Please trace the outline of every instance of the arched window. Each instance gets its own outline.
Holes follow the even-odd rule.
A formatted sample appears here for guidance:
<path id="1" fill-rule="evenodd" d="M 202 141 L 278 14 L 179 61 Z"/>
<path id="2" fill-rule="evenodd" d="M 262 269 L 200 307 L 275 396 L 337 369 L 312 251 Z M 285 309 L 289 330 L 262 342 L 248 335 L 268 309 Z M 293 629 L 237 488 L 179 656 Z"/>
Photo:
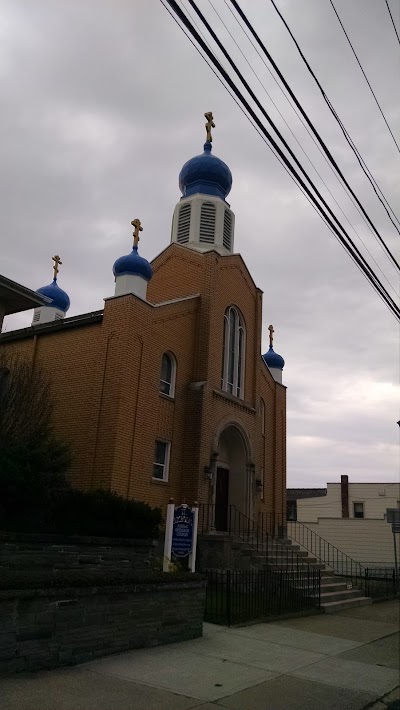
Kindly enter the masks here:
<path id="1" fill-rule="evenodd" d="M 176 363 L 175 359 L 172 354 L 168 353 L 164 353 L 162 357 L 161 369 L 160 384 L 160 392 L 173 398 L 175 391 L 176 369 Z"/>
<path id="2" fill-rule="evenodd" d="M 222 389 L 235 396 L 243 399 L 244 395 L 245 346 L 245 329 L 243 319 L 235 307 L 231 306 L 225 311 L 224 334 L 223 368 L 222 373 Z"/>

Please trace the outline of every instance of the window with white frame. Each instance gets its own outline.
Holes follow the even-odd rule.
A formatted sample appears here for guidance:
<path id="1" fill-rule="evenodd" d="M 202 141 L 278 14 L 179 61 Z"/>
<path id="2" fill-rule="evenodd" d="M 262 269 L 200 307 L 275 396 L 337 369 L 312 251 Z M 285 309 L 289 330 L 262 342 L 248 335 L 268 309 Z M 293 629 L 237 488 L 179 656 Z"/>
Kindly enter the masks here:
<path id="1" fill-rule="evenodd" d="M 160 440 L 156 440 L 155 444 L 155 448 L 153 470 L 153 478 L 159 480 L 167 481 L 168 479 L 169 468 L 170 450 L 171 443 Z"/>
<path id="2" fill-rule="evenodd" d="M 362 502 L 354 502 L 353 504 L 353 508 L 354 518 L 364 518 L 364 503 Z"/>
<path id="3" fill-rule="evenodd" d="M 245 360 L 245 329 L 243 320 L 238 310 L 231 305 L 225 312 L 224 321 L 224 346 L 223 357 L 222 382 L 222 389 L 227 392 L 242 399 L 244 398 L 244 382 Z"/>
<path id="4" fill-rule="evenodd" d="M 172 354 L 165 352 L 162 357 L 161 367 L 160 384 L 160 392 L 168 396 L 173 397 L 175 393 L 176 369 L 176 363 L 175 359 Z"/>

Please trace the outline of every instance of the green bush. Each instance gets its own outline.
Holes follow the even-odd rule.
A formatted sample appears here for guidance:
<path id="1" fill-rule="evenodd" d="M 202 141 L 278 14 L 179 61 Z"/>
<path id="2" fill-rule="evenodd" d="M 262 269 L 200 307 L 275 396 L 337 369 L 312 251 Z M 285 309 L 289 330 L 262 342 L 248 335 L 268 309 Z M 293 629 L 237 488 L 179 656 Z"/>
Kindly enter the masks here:
<path id="1" fill-rule="evenodd" d="M 98 489 L 85 491 L 72 489 L 54 492 L 50 509 L 47 516 L 46 527 L 47 532 L 84 535 L 141 538 L 157 538 L 162 520 L 161 510 L 150 506 L 143 502 L 125 499 L 113 492 Z"/>
<path id="2" fill-rule="evenodd" d="M 78 570 L 42 571 L 12 571 L 4 570 L 0 577 L 0 590 L 47 589 L 58 589 L 115 586 L 120 586 L 138 584 L 164 584 L 180 582 L 197 581 L 204 579 L 203 575 L 181 572 L 172 574 L 161 572 L 136 572 L 132 570 L 111 571 L 103 570 L 82 571 Z"/>

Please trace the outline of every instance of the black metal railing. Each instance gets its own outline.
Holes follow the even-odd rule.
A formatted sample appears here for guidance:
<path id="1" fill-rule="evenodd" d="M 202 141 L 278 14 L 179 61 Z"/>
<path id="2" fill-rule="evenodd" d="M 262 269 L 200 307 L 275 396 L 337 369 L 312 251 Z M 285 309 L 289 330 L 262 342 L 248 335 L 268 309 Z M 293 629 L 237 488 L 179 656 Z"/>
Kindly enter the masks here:
<path id="1" fill-rule="evenodd" d="M 399 576 L 396 572 L 395 568 L 370 567 L 366 567 L 364 581 L 366 597 L 367 596 L 377 599 L 381 599 L 393 597 L 400 593 Z"/>
<path id="2" fill-rule="evenodd" d="M 319 589 L 319 571 L 309 569 L 308 574 L 309 578 L 307 588 L 293 584 L 293 577 L 290 571 L 271 567 L 266 570 L 253 570 L 249 571 L 235 570 L 219 570 L 215 569 L 207 570 L 207 583 L 205 619 L 212 623 L 232 625 L 251 621 L 277 617 L 293 613 L 317 611 L 320 605 L 319 595 L 310 594 L 308 589 Z"/>
<path id="3" fill-rule="evenodd" d="M 213 504 L 202 504 L 199 510 L 199 533 L 223 532 L 245 543 L 246 548 L 252 550 L 254 567 L 259 567 L 246 572 L 239 570 L 232 570 L 228 576 L 229 569 L 208 570 L 209 580 L 208 602 L 210 611 L 209 616 L 216 613 L 216 609 L 220 607 L 220 616 L 238 620 L 241 615 L 249 619 L 276 614 L 287 613 L 296 609 L 320 608 L 321 572 L 306 559 L 305 553 L 298 554 L 276 539 L 233 505 L 229 506 L 223 517 L 218 514 Z M 272 591 L 279 596 L 274 600 L 261 598 L 263 594 L 270 595 Z M 217 530 L 222 519 L 224 529 Z M 247 602 L 242 598 L 249 593 L 249 598 Z M 232 597 L 236 602 L 232 608 Z M 240 588 L 248 591 L 239 593 Z M 233 583 L 233 593 L 230 587 Z"/>
<path id="4" fill-rule="evenodd" d="M 275 514 L 271 515 L 260 512 L 259 519 L 260 527 L 281 538 L 287 538 L 308 552 L 334 574 L 345 578 L 353 585 L 361 589 L 366 593 L 367 589 L 366 580 L 366 567 L 359 562 L 355 560 L 331 543 L 323 538 L 304 524 L 298 521 L 287 521 L 285 516 Z"/>

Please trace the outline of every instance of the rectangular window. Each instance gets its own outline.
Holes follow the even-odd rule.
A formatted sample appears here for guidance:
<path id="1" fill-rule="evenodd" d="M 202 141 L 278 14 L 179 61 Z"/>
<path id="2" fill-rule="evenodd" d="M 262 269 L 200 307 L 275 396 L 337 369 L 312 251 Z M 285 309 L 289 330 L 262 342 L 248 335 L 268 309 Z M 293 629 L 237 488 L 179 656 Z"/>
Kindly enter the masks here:
<path id="1" fill-rule="evenodd" d="M 354 518 L 364 518 L 364 503 L 360 502 L 354 502 L 353 505 Z"/>
<path id="2" fill-rule="evenodd" d="M 168 475 L 170 452 L 170 442 L 160 441 L 159 440 L 155 442 L 155 451 L 153 469 L 153 478 L 159 480 L 168 481 Z"/>

